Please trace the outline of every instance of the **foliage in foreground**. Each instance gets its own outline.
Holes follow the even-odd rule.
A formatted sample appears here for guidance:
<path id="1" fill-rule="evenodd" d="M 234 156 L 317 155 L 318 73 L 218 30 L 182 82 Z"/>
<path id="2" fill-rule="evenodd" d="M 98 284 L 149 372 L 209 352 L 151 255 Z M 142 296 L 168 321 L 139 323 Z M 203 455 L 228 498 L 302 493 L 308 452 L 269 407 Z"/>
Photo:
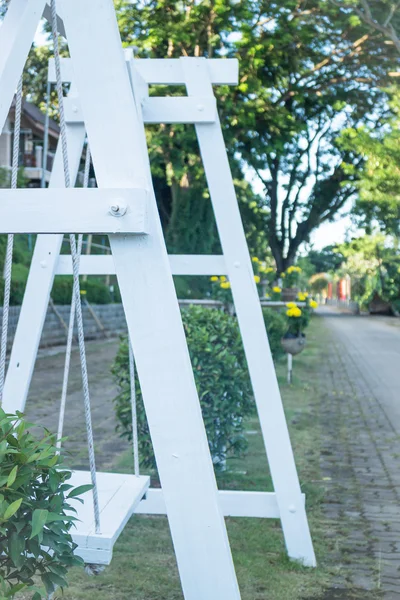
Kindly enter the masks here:
<path id="1" fill-rule="evenodd" d="M 254 406 L 247 366 L 238 325 L 235 317 L 218 310 L 212 310 L 198 306 L 192 306 L 182 311 L 182 319 L 188 343 L 190 355 L 211 452 L 216 464 L 223 462 L 227 455 L 240 456 L 246 448 L 247 444 L 244 434 L 243 419 L 254 410 Z M 112 370 L 121 391 L 115 399 L 115 406 L 121 434 L 131 439 L 132 429 L 128 349 L 127 340 L 123 338 Z M 154 455 L 139 384 L 136 380 L 136 398 L 138 406 L 139 440 L 139 450 L 142 463 L 147 466 L 155 466 Z"/>
<path id="2" fill-rule="evenodd" d="M 75 488 L 67 483 L 72 473 L 62 465 L 63 459 L 55 450 L 55 436 L 46 432 L 40 440 L 27 431 L 32 425 L 24 421 L 22 414 L 8 415 L 0 408 L 0 600 L 13 597 L 19 591 L 27 588 L 34 591 L 33 600 L 40 600 L 44 593 L 42 587 L 36 587 L 35 580 L 39 577 L 48 595 L 57 587 L 63 588 L 67 583 L 65 577 L 70 567 L 82 564 L 82 560 L 74 555 L 75 547 L 70 532 L 75 517 L 68 513 L 76 510 L 70 506 L 70 499 L 81 500 L 76 497 L 88 489 L 88 485 Z"/>

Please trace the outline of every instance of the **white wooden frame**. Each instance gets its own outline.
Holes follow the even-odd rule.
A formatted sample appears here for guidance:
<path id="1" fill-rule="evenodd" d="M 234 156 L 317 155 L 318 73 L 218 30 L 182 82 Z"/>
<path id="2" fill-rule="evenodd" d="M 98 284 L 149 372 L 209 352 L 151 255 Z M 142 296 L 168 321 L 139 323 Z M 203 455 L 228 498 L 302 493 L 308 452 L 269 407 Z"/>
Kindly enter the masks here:
<path id="1" fill-rule="evenodd" d="M 147 207 L 149 192 L 144 188 L 132 189 L 89 189 L 79 188 L 61 189 L 55 194 L 53 189 L 29 188 L 13 190 L 9 189 L 0 189 L 0 233 L 7 233 L 11 231 L 17 233 L 110 233 L 124 233 L 147 234 Z"/>
<path id="2" fill-rule="evenodd" d="M 112 0 L 93 0 L 89 3 L 78 0 L 59 0 L 74 70 L 74 82 L 78 88 L 99 188 L 133 188 L 139 179 L 150 192 L 147 213 L 148 235 L 110 234 L 110 242 L 143 394 L 146 411 L 154 448 L 184 595 L 188 600 L 219 600 L 223 598 L 238 600 L 240 596 L 224 521 L 219 504 L 216 482 L 182 323 L 152 185 L 141 107 L 135 100 L 122 48 Z M 25 306 L 26 347 L 34 351 L 31 357 L 21 346 L 21 330 L 16 338 L 3 397 L 4 410 L 23 409 L 26 396 L 25 386 L 15 384 L 23 371 L 29 381 L 40 335 L 34 317 L 42 318 L 43 306 L 36 303 L 45 297 L 47 305 L 62 236 L 52 236 L 54 244 L 41 265 L 36 253 L 28 284 Z M 37 272 L 40 268 L 46 275 L 44 283 L 45 292 L 36 296 Z M 8 30 L 16 25 L 6 16 L 2 30 L 6 39 L 11 39 Z M 4 101 L 13 89 L 3 85 L 0 77 L 0 93 Z M 82 133 L 82 126 L 71 124 L 68 133 Z M 39 236 L 37 248 L 41 252 L 48 244 Z M 17 61 L 13 66 L 19 78 L 23 66 Z M 11 0 L 19 10 L 25 0 Z M 158 301 L 161 296 L 163 300 L 161 308 Z"/>
<path id="3" fill-rule="evenodd" d="M 66 80 L 73 80 L 68 111 L 68 130 L 71 176 L 76 177 L 85 131 L 81 120 L 84 114 L 99 190 L 140 188 L 149 192 L 146 202 L 146 225 L 135 230 L 131 224 L 110 238 L 114 267 L 118 279 L 144 397 L 145 406 L 160 474 L 162 493 L 151 490 L 137 511 L 168 515 L 185 598 L 192 600 L 240 598 L 222 514 L 281 518 L 288 555 L 310 566 L 315 566 L 315 558 L 280 395 L 234 189 L 212 87 L 212 83 L 231 83 L 237 76 L 237 61 L 194 59 L 129 61 L 129 77 L 121 47 L 112 0 L 93 0 L 89 5 L 78 0 L 59 0 L 72 57 L 61 64 Z M 275 492 L 217 492 L 215 480 L 172 278 L 171 268 L 177 274 L 212 274 L 226 271 L 230 280 L 273 481 Z M 167 257 L 153 192 L 143 122 L 157 122 L 157 113 L 169 122 L 191 122 L 195 125 L 224 257 Z M 4 410 L 23 410 L 32 373 L 54 275 L 70 269 L 69 260 L 59 257 L 63 235 L 38 236 L 4 391 Z M 13 67 L 0 69 L 0 112 L 10 100 L 23 65 L 22 53 L 12 60 L 15 35 L 8 37 L 3 48 Z M 171 100 L 147 98 L 150 83 L 185 84 L 189 96 Z M 11 7 L 23 12 L 24 19 L 6 18 L 3 28 L 23 33 L 31 30 L 36 14 L 25 15 L 27 0 L 12 0 Z M 62 188 L 62 161 L 58 150 L 50 187 Z M 70 211 L 71 226 L 76 233 L 82 230 L 81 216 Z M 82 272 L 101 269 L 89 256 L 86 265 L 82 261 Z M 149 271 L 153 274 L 150 285 L 147 275 Z M 158 402 L 161 389 L 164 401 Z M 10 227 L 6 220 L 2 230 Z"/>

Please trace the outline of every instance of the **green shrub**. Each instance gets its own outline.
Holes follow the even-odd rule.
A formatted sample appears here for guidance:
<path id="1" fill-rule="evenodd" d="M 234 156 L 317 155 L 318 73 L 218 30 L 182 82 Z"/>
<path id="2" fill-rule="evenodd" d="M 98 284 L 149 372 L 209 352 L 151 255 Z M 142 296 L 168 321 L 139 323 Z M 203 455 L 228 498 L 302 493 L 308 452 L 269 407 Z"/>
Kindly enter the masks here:
<path id="1" fill-rule="evenodd" d="M 87 292 L 84 295 L 88 302 L 95 304 L 106 304 L 111 303 L 112 299 L 109 287 L 107 286 L 101 281 L 89 277 L 86 281 L 81 281 L 80 284 L 81 291 Z M 70 276 L 61 276 L 55 278 L 55 280 L 51 294 L 54 304 L 69 305 L 71 302 L 73 287 L 73 278 Z"/>
<path id="2" fill-rule="evenodd" d="M 107 304 L 111 303 L 112 299 L 109 287 L 102 282 L 92 278 L 88 278 L 85 282 L 81 281 L 81 290 L 86 292 L 86 297 L 89 302 L 95 304 Z"/>
<path id="3" fill-rule="evenodd" d="M 250 414 L 254 409 L 253 398 L 242 343 L 236 318 L 217 310 L 213 310 L 198 306 L 192 306 L 182 310 L 182 317 L 187 339 L 206 430 L 211 452 L 216 465 L 223 463 L 227 455 L 240 456 L 248 446 L 244 434 L 243 418 Z M 128 354 L 127 340 L 123 339 L 112 370 L 121 391 L 114 401 L 121 434 L 131 439 L 132 433 Z M 142 464 L 146 466 L 154 466 L 154 456 L 150 438 L 139 385 L 137 380 L 136 384 L 138 412 L 139 445 Z"/>
<path id="4" fill-rule="evenodd" d="M 20 590 L 28 588 L 34 591 L 33 600 L 40 600 L 44 592 L 35 585 L 34 578 L 40 578 L 45 590 L 46 596 L 54 591 L 55 586 L 66 587 L 65 576 L 69 567 L 82 564 L 82 560 L 74 555 L 75 547 L 69 532 L 76 517 L 66 514 L 74 510 L 69 504 L 69 498 L 76 497 L 92 486 L 83 486 L 74 489 L 67 482 L 72 473 L 63 467 L 61 455 L 56 454 L 55 437 L 47 432 L 42 439 L 37 439 L 27 429 L 32 425 L 25 422 L 21 414 L 7 415 L 0 408 L 0 599 L 11 598 Z"/>
<path id="5" fill-rule="evenodd" d="M 51 292 L 51 296 L 55 304 L 64 305 L 69 305 L 71 302 L 73 286 L 73 281 L 72 277 L 68 276 L 57 276 L 54 281 L 53 287 Z"/>
<path id="6" fill-rule="evenodd" d="M 263 312 L 264 320 L 268 336 L 270 346 L 273 357 L 277 358 L 284 353 L 281 343 L 281 339 L 287 330 L 287 320 L 282 312 L 270 308 L 264 307 Z"/>
<path id="7" fill-rule="evenodd" d="M 13 264 L 12 275 L 10 295 L 10 305 L 21 305 L 24 295 L 29 269 L 25 266 L 21 264 Z M 0 277 L 0 291 L 1 303 L 4 296 L 4 281 L 3 277 Z"/>

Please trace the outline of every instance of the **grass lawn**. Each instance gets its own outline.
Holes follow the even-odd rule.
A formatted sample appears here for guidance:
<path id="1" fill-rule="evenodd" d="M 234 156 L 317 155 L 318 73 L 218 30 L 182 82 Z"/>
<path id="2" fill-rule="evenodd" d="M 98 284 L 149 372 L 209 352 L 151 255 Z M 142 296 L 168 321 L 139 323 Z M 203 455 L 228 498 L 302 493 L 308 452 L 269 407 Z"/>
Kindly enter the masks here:
<path id="1" fill-rule="evenodd" d="M 279 379 L 302 488 L 307 497 L 307 509 L 318 561 L 317 569 L 307 569 L 287 560 L 280 523 L 274 520 L 228 518 L 227 524 L 234 560 L 243 600 L 291 600 L 323 597 L 323 591 L 329 584 L 334 573 L 333 568 L 329 566 L 329 553 L 334 542 L 333 537 L 328 534 L 329 524 L 322 515 L 321 504 L 324 486 L 319 469 L 320 443 L 318 408 L 321 396 L 318 390 L 318 363 L 321 358 L 323 331 L 319 320 L 315 318 L 308 331 L 308 345 L 304 353 L 294 359 L 294 383 L 290 388 L 286 382 L 286 363 L 283 359 L 277 366 Z M 166 517 L 135 516 L 131 520 L 115 546 L 112 564 L 98 577 L 90 577 L 80 570 L 72 571 L 69 578 L 70 586 L 64 593 L 65 600 L 111 600 L 182 600 L 182 595 Z M 257 417 L 247 423 L 249 449 L 245 459 L 229 461 L 229 471 L 217 477 L 220 489 L 273 490 Z M 131 469 L 131 457 L 125 455 L 119 458 L 116 469 L 123 471 Z"/>

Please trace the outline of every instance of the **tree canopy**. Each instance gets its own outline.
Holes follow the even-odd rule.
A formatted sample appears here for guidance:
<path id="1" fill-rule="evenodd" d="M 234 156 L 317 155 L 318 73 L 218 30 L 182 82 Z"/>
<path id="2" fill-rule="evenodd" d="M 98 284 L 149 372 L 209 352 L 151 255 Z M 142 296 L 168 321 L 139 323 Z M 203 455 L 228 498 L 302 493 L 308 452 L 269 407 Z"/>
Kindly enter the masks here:
<path id="1" fill-rule="evenodd" d="M 380 119 L 379 126 L 371 127 L 364 125 L 344 131 L 341 140 L 342 145 L 362 157 L 363 161 L 363 167 L 359 174 L 359 181 L 357 185 L 359 193 L 355 209 L 355 215 L 361 225 L 365 226 L 369 229 L 373 229 L 374 225 L 378 224 L 382 230 L 389 234 L 399 234 L 400 204 L 400 97 L 398 90 L 394 90 L 387 114 Z M 349 163 L 346 168 L 348 173 L 353 174 L 355 170 L 354 164 Z"/>
<path id="2" fill-rule="evenodd" d="M 398 66 L 398 51 L 389 31 L 396 31 L 398 15 L 388 0 L 382 0 L 383 11 L 378 9 L 378 2 L 368 0 L 374 23 L 372 24 L 362 0 L 285 0 L 277 3 L 260 0 L 145 0 L 135 3 L 125 0 L 116 0 L 117 17 L 124 46 L 134 46 L 137 57 L 178 57 L 182 56 L 237 57 L 240 62 L 240 79 L 238 87 L 219 86 L 216 91 L 226 143 L 248 237 L 253 252 L 261 255 L 269 244 L 280 272 L 294 262 L 299 249 L 321 223 L 332 220 L 355 194 L 364 158 L 358 149 L 338 143 L 342 129 L 372 128 L 385 110 L 388 95 L 385 90 L 392 80 L 390 75 Z M 214 252 L 219 250 L 219 243 L 193 127 L 157 125 L 148 128 L 147 134 L 158 205 L 170 252 Z M 26 84 L 33 101 L 40 105 L 44 102 L 45 67 L 50 49 L 34 48 L 29 59 Z M 153 86 L 151 94 L 182 94 L 182 89 Z M 190 237 L 187 232 L 194 224 L 196 229 Z M 345 171 L 348 163 L 356 168 Z"/>
<path id="3" fill-rule="evenodd" d="M 375 108 L 387 100 L 381 88 L 389 82 L 388 73 L 398 61 L 395 48 L 385 45 L 385 34 L 368 26 L 355 14 L 322 0 L 286 0 L 280 3 L 257 1 L 177 2 L 154 0 L 136 6 L 120 0 L 117 4 L 120 26 L 124 43 L 138 46 L 138 56 L 237 56 L 240 61 L 240 82 L 238 88 L 217 90 L 232 166 L 238 178 L 251 174 L 262 184 L 261 202 L 269 211 L 266 234 L 279 270 L 283 270 L 294 261 L 300 246 L 321 223 L 332 220 L 355 192 L 356 171 L 350 179 L 343 167 L 352 157 L 347 150 L 336 143 L 339 132 L 345 127 L 369 121 Z M 152 135 L 152 147 L 158 152 L 160 171 L 168 172 L 171 186 L 195 179 L 196 150 L 194 138 L 178 128 L 159 127 Z M 197 180 L 202 189 L 206 184 L 199 173 Z"/>

